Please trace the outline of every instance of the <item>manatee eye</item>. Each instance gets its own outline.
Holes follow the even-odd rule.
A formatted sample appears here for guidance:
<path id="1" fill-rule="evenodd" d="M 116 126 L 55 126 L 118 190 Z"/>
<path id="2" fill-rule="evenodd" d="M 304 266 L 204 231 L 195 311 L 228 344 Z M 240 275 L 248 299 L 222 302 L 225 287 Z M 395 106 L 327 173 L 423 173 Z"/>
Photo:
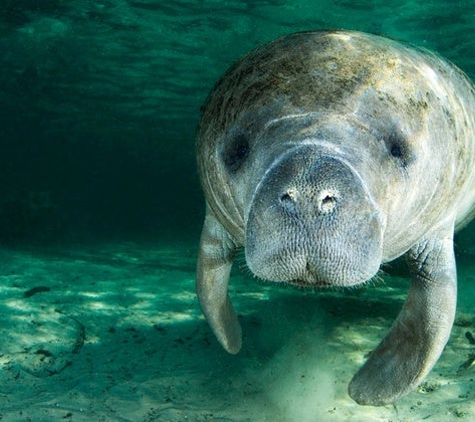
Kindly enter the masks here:
<path id="1" fill-rule="evenodd" d="M 388 152 L 395 162 L 396 163 L 405 169 L 413 162 L 415 158 L 408 144 L 407 140 L 403 134 L 396 130 L 395 130 L 383 138 Z"/>
<path id="2" fill-rule="evenodd" d="M 390 152 L 392 156 L 397 158 L 401 158 L 403 154 L 399 146 L 397 145 L 393 145 L 391 148 Z"/>
<path id="3" fill-rule="evenodd" d="M 250 148 L 248 138 L 243 134 L 235 136 L 231 143 L 227 147 L 224 152 L 223 160 L 225 165 L 230 171 L 235 172 L 239 169 L 249 154 L 249 150 Z"/>

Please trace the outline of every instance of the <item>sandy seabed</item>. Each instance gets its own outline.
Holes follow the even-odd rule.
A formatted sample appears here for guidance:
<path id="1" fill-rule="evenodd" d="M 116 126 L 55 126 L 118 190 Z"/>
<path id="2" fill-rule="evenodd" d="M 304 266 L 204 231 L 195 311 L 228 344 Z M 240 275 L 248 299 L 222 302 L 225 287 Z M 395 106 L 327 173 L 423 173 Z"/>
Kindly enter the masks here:
<path id="1" fill-rule="evenodd" d="M 47 249 L 35 248 L 5 248 L 0 251 L 0 419 L 6 421 L 70 420 L 75 421 L 384 421 L 445 421 L 475 418 L 475 348 L 466 332 L 475 336 L 475 296 L 474 269 L 459 261 L 459 310 L 450 341 L 434 370 L 420 388 L 395 404 L 377 408 L 356 405 L 345 392 L 350 379 L 386 332 L 399 311 L 410 282 L 404 277 L 386 276 L 382 282 L 356 290 L 337 292 L 309 292 L 259 283 L 238 269 L 233 270 L 230 293 L 243 325 L 244 345 L 239 355 L 229 355 L 219 346 L 201 314 L 194 290 L 195 244 L 178 242 L 170 245 L 121 243 Z"/>

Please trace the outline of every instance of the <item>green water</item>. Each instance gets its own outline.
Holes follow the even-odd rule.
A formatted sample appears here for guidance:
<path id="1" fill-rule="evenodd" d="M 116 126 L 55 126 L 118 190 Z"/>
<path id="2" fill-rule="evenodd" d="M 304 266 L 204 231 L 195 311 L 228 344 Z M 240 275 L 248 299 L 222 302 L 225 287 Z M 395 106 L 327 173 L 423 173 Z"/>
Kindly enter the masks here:
<path id="1" fill-rule="evenodd" d="M 393 271 L 382 284 L 357 292 L 312 293 L 278 288 L 257 283 L 245 270 L 234 269 L 231 290 L 245 330 L 244 348 L 239 356 L 229 356 L 219 347 L 202 317 L 194 293 L 194 265 L 205 207 L 195 167 L 194 138 L 200 107 L 217 79 L 234 61 L 258 45 L 292 32 L 314 29 L 345 28 L 381 34 L 435 50 L 475 78 L 475 1 L 370 1 L 366 0 L 275 1 L 57 0 L 1 0 L 0 11 L 0 280 L 0 420 L 13 420 L 283 420 L 469 420 L 475 416 L 474 366 L 460 369 L 475 351 L 464 332 L 475 332 L 474 225 L 468 227 L 456 239 L 460 292 L 458 322 L 442 358 L 428 380 L 430 388 L 412 394 L 393 407 L 360 408 L 346 394 L 346 385 L 369 352 L 383 336 L 400 307 L 409 283 L 404 272 Z M 40 287 L 31 297 L 24 293 Z"/>

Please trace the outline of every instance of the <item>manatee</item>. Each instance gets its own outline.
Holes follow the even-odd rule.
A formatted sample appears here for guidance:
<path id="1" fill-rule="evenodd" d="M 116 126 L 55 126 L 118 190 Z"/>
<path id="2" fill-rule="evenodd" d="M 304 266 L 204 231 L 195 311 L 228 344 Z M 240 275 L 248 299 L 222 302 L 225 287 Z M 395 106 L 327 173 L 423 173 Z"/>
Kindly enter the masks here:
<path id="1" fill-rule="evenodd" d="M 239 248 L 244 247 L 246 263 L 252 273 L 260 279 L 306 287 L 341 287 L 358 286 L 374 278 L 382 265 L 404 254 L 412 280 L 406 301 L 387 335 L 349 383 L 349 395 L 360 405 L 382 405 L 391 403 L 415 389 L 432 369 L 447 343 L 455 315 L 457 286 L 453 242 L 454 231 L 465 226 L 475 213 L 475 89 L 461 70 L 434 53 L 383 37 L 353 31 L 317 31 L 292 34 L 257 48 L 232 66 L 216 84 L 202 108 L 196 143 L 199 175 L 206 199 L 206 214 L 200 242 L 197 266 L 197 292 L 202 310 L 219 342 L 231 354 L 241 349 L 241 329 L 228 294 L 228 283 L 233 260 Z"/>

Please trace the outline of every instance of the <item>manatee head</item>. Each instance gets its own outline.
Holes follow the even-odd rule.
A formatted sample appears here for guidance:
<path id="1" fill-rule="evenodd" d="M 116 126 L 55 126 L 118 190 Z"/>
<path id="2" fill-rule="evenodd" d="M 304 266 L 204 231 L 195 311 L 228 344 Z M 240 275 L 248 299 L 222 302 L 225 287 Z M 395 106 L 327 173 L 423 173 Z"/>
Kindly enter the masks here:
<path id="1" fill-rule="evenodd" d="M 397 241 L 399 251 L 385 251 L 384 238 L 389 212 L 391 191 L 407 191 L 408 169 L 415 160 L 417 148 L 416 141 L 409 145 L 405 132 L 412 135 L 419 130 L 421 114 L 412 110 L 409 119 L 407 109 L 379 87 L 385 84 L 388 71 L 381 71 L 382 63 L 391 70 L 393 57 L 381 58 L 384 49 L 376 42 L 356 36 L 349 41 L 347 34 L 322 33 L 294 34 L 257 49 L 233 66 L 216 85 L 204 107 L 197 139 L 198 166 L 209 209 L 237 243 L 244 246 L 247 265 L 255 275 L 265 280 L 290 282 L 305 286 L 352 286 L 369 280 L 376 274 L 384 255 L 393 255 L 410 246 Z M 418 204 L 407 207 L 408 214 Z"/>
<path id="2" fill-rule="evenodd" d="M 400 52 L 388 41 L 347 33 L 296 33 L 257 49 L 231 67 L 214 88 L 204 107 L 197 139 L 198 165 L 209 208 L 237 243 L 245 247 L 246 261 L 251 271 L 260 278 L 316 286 L 350 286 L 365 282 L 375 275 L 382 261 L 392 259 L 407 250 L 414 241 L 400 230 L 399 223 L 426 206 L 427 196 L 413 196 L 411 178 L 420 173 L 428 175 L 427 166 L 434 169 L 432 176 L 417 181 L 424 193 L 433 190 L 438 163 L 417 159 L 424 152 L 424 123 L 427 119 L 427 101 L 431 99 L 431 89 L 414 90 L 415 86 L 422 85 L 425 76 L 415 65 L 416 59 L 405 62 L 402 58 L 405 51 Z M 414 238 L 421 235 L 425 225 L 421 224 L 414 228 Z M 409 197 L 402 210 L 400 200 L 394 202 L 400 195 Z"/>

